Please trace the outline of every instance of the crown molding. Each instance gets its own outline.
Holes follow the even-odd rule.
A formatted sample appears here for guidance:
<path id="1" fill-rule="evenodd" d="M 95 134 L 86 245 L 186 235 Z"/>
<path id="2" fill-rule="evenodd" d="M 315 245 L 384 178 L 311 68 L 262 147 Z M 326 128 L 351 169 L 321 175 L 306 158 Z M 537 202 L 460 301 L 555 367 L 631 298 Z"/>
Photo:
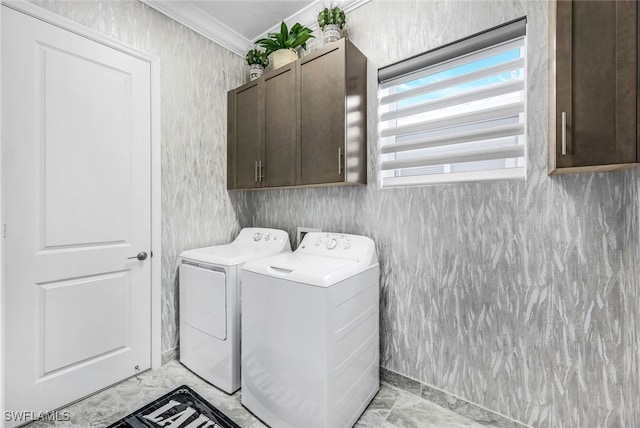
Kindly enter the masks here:
<path id="1" fill-rule="evenodd" d="M 190 1 L 172 2 L 168 2 L 160 0 L 139 0 L 142 2 L 163 14 L 218 44 L 238 55 L 244 57 L 248 48 L 251 44 L 251 41 L 247 39 L 220 21 L 205 13 Z M 174 7 L 179 3 L 180 7 Z"/>
<path id="2" fill-rule="evenodd" d="M 258 39 L 266 37 L 268 33 L 279 31 L 279 24 L 265 31 L 251 41 L 220 21 L 205 13 L 196 6 L 197 1 L 191 1 L 169 2 L 161 0 L 139 0 L 143 3 L 196 32 L 236 54 L 243 57 Z M 299 22 L 315 31 L 318 27 L 316 15 L 324 6 L 325 0 L 317 0 L 283 20 L 289 25 Z M 371 0 L 342 0 L 335 3 L 348 13 L 369 2 Z"/>
<path id="3" fill-rule="evenodd" d="M 297 22 L 308 27 L 314 31 L 318 29 L 317 14 L 325 7 L 326 3 L 324 0 L 317 0 L 284 20 L 288 26 Z M 348 13 L 371 1 L 372 0 L 341 0 L 330 4 L 337 6 L 340 6 L 345 13 Z M 257 39 L 265 37 L 268 33 L 279 32 L 279 25 L 276 25 L 260 35 Z"/>

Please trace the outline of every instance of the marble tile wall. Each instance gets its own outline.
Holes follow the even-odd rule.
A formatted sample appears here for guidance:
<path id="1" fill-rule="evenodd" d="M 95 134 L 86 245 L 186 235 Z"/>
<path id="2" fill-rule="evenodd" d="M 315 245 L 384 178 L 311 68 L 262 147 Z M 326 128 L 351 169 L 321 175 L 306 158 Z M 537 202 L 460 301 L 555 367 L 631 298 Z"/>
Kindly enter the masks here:
<path id="1" fill-rule="evenodd" d="M 493 412 L 487 409 L 438 389 L 384 368 L 381 368 L 380 373 L 381 381 L 402 389 L 410 394 L 420 397 L 430 402 L 459 414 L 485 426 L 504 428 L 524 428 L 528 426 L 520 423 L 502 415 Z"/>
<path id="2" fill-rule="evenodd" d="M 188 29 L 136 0 L 103 1 L 93 0 L 74 1 L 44 0 L 33 3 L 135 47 L 158 56 L 161 61 L 161 124 L 162 142 L 161 149 L 162 223 L 162 348 L 169 357 L 178 345 L 177 319 L 178 297 L 175 259 L 181 250 L 228 242 L 237 234 L 240 226 L 235 209 L 242 209 L 242 203 L 232 206 L 226 188 L 226 92 L 244 82 L 248 73 L 242 58 Z"/>
<path id="3" fill-rule="evenodd" d="M 349 37 L 369 57 L 369 185 L 361 187 L 226 193 L 226 91 L 241 84 L 247 76 L 242 59 L 136 1 L 83 1 L 35 0 L 38 5 L 162 58 L 162 148 L 163 348 L 169 355 L 177 345 L 177 288 L 174 258 L 184 249 L 229 241 L 242 226 L 282 227 L 295 237 L 295 226 L 315 226 L 330 231 L 366 234 L 377 241 L 381 267 L 381 294 L 382 366 L 532 426 L 571 427 L 640 426 L 638 327 L 640 306 L 638 262 L 640 258 L 639 204 L 640 175 L 638 171 L 547 177 L 547 1 L 512 0 L 478 1 L 435 0 L 389 1 L 373 0 L 348 15 Z M 376 68 L 522 16 L 528 17 L 528 169 L 526 182 L 503 182 L 379 190 L 376 172 Z"/>
<path id="4" fill-rule="evenodd" d="M 625 176 L 625 197 L 628 201 L 629 211 L 626 216 L 625 229 L 626 246 L 625 275 L 625 290 L 627 290 L 625 301 L 625 323 L 627 343 L 632 345 L 625 347 L 623 364 L 627 367 L 623 371 L 623 379 L 626 383 L 626 387 L 623 405 L 627 410 L 629 425 L 640 425 L 640 365 L 640 351 L 639 347 L 640 341 L 639 333 L 640 325 L 640 203 L 640 171 L 629 171 Z"/>
<path id="5" fill-rule="evenodd" d="M 638 268 L 639 255 L 638 171 L 548 177 L 547 172 L 548 8 L 547 1 L 439 1 L 435 0 L 391 1 L 374 0 L 348 14 L 349 37 L 369 59 L 369 185 L 361 187 L 279 190 L 231 194 L 233 201 L 251 208 L 238 210 L 242 226 L 281 227 L 294 236 L 296 226 L 320 227 L 324 230 L 368 235 L 377 242 L 381 269 L 381 366 L 535 427 L 601 427 L 640 426 L 637 336 L 640 306 Z M 376 74 L 377 68 L 522 16 L 528 16 L 527 181 L 460 184 L 403 189 L 378 189 L 376 169 Z"/>

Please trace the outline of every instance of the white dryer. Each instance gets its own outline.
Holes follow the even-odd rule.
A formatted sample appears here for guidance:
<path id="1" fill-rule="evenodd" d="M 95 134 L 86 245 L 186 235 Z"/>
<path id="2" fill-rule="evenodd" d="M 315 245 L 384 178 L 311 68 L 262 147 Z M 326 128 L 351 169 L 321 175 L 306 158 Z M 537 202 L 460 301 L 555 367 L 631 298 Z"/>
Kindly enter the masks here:
<path id="1" fill-rule="evenodd" d="M 180 348 L 180 362 L 208 382 L 230 394 L 240 388 L 240 270 L 243 264 L 248 261 L 292 250 L 287 232 L 275 229 L 257 228 L 244 228 L 232 243 L 185 251 L 180 255 L 179 280 Z"/>
<path id="2" fill-rule="evenodd" d="M 352 427 L 379 389 L 379 269 L 374 242 L 367 237 L 343 234 L 310 233 L 305 236 L 297 251 L 246 263 L 243 268 L 242 333 L 242 404 L 273 428 L 329 428 Z"/>

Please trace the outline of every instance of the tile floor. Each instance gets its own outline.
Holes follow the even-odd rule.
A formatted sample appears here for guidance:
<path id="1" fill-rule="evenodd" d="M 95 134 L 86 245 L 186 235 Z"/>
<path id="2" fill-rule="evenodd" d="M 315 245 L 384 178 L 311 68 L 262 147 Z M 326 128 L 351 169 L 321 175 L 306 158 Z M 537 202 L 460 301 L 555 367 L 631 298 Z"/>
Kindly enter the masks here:
<path id="1" fill-rule="evenodd" d="M 257 428 L 266 426 L 241 405 L 241 390 L 230 396 L 208 384 L 174 360 L 153 371 L 148 371 L 78 402 L 62 410 L 68 411 L 71 417 L 70 421 L 37 421 L 27 426 L 31 428 L 54 427 L 104 427 L 181 385 L 186 384 L 244 428 Z M 486 427 L 426 400 L 383 382 L 379 392 L 356 424 L 360 428 L 429 428 Z"/>

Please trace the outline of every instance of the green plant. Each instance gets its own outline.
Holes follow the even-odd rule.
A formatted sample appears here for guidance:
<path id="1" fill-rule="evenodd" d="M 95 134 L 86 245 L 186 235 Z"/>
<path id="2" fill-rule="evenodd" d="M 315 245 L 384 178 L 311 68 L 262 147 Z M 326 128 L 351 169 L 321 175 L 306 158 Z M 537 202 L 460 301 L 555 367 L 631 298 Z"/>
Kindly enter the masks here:
<path id="1" fill-rule="evenodd" d="M 248 51 L 246 56 L 246 60 L 249 65 L 256 64 L 262 65 L 263 67 L 267 67 L 269 63 L 268 54 L 267 52 L 256 49 L 252 49 Z"/>
<path id="2" fill-rule="evenodd" d="M 299 46 L 306 50 L 306 42 L 311 38 L 315 38 L 312 34 L 312 30 L 307 27 L 297 23 L 289 30 L 284 20 L 281 24 L 280 33 L 269 33 L 267 37 L 259 40 L 256 43 L 265 49 L 267 54 L 280 49 L 293 49 Z"/>
<path id="3" fill-rule="evenodd" d="M 343 28 L 346 22 L 345 14 L 338 6 L 331 8 L 325 8 L 319 13 L 317 18 L 320 28 L 324 30 L 325 26 L 331 24 L 335 24 L 341 29 Z"/>

